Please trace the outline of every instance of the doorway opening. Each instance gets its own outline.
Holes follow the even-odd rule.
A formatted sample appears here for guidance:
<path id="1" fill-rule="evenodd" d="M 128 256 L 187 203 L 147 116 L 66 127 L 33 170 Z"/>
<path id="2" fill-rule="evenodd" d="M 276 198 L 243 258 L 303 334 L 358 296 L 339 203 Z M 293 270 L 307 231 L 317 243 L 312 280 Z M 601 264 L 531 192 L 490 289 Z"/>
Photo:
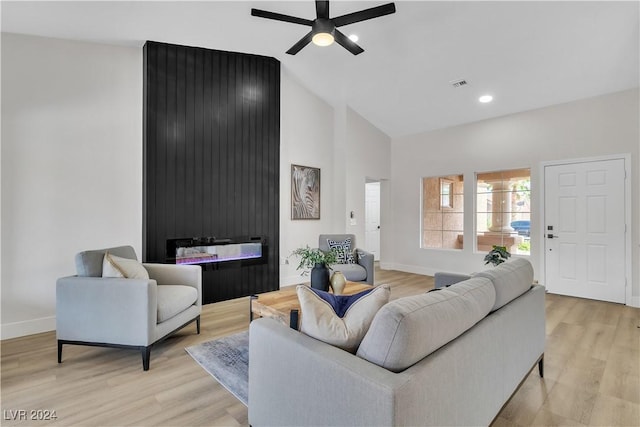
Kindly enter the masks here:
<path id="1" fill-rule="evenodd" d="M 380 257 L 380 181 L 366 179 L 365 188 L 365 250 L 374 254 L 374 261 L 379 261 Z"/>

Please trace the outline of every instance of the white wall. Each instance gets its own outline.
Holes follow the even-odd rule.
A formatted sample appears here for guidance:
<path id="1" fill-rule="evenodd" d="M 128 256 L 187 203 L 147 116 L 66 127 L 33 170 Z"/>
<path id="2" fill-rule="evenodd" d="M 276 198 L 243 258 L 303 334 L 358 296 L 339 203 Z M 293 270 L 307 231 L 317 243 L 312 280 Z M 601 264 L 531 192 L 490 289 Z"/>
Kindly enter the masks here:
<path id="1" fill-rule="evenodd" d="M 1 335 L 2 339 L 55 329 L 55 282 L 58 277 L 75 274 L 74 254 L 84 249 L 131 243 L 141 255 L 142 223 L 142 50 L 138 49 L 9 34 L 2 35 L 2 163 L 1 178 L 2 218 Z"/>
<path id="2" fill-rule="evenodd" d="M 130 244 L 141 254 L 142 234 L 142 49 L 137 49 L 2 33 L 2 98 L 1 207 L 1 339 L 55 329 L 55 279 L 75 273 L 74 254 L 84 249 Z M 305 88 L 283 68 L 281 86 L 281 162 L 280 257 L 282 262 L 297 247 L 307 245 L 315 247 L 319 233 L 345 232 L 346 205 L 357 212 L 364 226 L 364 177 L 386 178 L 390 175 L 388 138 L 356 114 L 345 107 L 334 109 Z M 290 213 L 290 168 L 292 163 L 321 168 L 321 220 L 292 221 Z M 285 286 L 303 280 L 293 264 L 281 265 L 280 283 Z M 355 230 L 363 240 L 364 231 Z"/>
<path id="3" fill-rule="evenodd" d="M 347 117 L 346 160 L 346 178 L 344 183 L 346 200 L 346 211 L 342 219 L 347 233 L 355 234 L 357 246 L 363 248 L 365 243 L 365 184 L 367 179 L 386 181 L 391 177 L 391 139 L 352 109 L 346 108 Z M 386 184 L 381 191 L 381 206 L 388 203 Z M 355 225 L 351 225 L 349 214 L 354 211 Z M 388 227 L 382 216 L 381 221 L 381 229 Z M 384 233 L 381 240 L 387 237 Z"/>
<path id="4" fill-rule="evenodd" d="M 330 233 L 354 233 L 359 247 L 364 244 L 365 180 L 369 178 L 388 180 L 390 176 L 390 138 L 348 107 L 342 106 L 332 107 L 310 92 L 283 69 L 281 108 L 281 214 L 280 223 L 281 231 L 280 248 L 281 258 L 286 258 L 295 249 L 306 245 L 317 247 L 319 234 Z M 321 220 L 291 220 L 290 207 L 290 168 L 292 163 L 321 168 Z M 303 280 L 300 276 L 301 271 L 296 270 L 297 258 L 291 257 L 288 264 L 280 264 L 281 286 L 299 283 Z M 353 210 L 357 225 L 350 225 L 349 214 Z"/>
<path id="5" fill-rule="evenodd" d="M 334 111 L 332 107 L 317 97 L 304 87 L 282 67 L 281 97 L 280 216 L 280 286 L 295 284 L 308 279 L 300 278 L 301 271 L 296 270 L 298 259 L 292 256 L 287 264 L 282 264 L 296 248 L 305 246 L 318 247 L 318 235 L 334 228 L 333 212 L 336 201 L 342 196 L 334 189 Z M 291 220 L 291 164 L 321 168 L 321 190 L 320 220 Z"/>
<path id="6" fill-rule="evenodd" d="M 1 339 L 55 329 L 55 279 L 75 272 L 73 257 L 79 250 L 129 243 L 141 254 L 142 236 L 142 50 L 2 33 L 1 230 Z M 442 252 L 419 249 L 419 205 L 420 177 L 425 176 L 531 166 L 534 204 L 538 196 L 535 190 L 541 161 L 623 153 L 632 154 L 633 212 L 633 260 L 639 260 L 638 109 L 638 91 L 631 91 L 399 139 L 391 143 L 388 137 L 346 106 L 333 108 L 310 92 L 282 68 L 281 103 L 280 251 L 282 260 L 300 245 L 316 246 L 318 234 L 329 232 L 353 232 L 359 243 L 364 243 L 364 186 L 366 178 L 382 179 L 381 234 L 381 262 L 383 266 L 424 273 L 437 270 L 472 271 L 481 268 L 482 254 Z M 292 221 L 290 214 L 290 168 L 292 163 L 321 167 L 321 220 Z M 301 282 L 299 273 L 292 264 L 281 266 L 281 286 Z M 638 262 L 634 266 L 634 296 L 638 298 Z M 357 226 L 349 225 L 348 213 L 354 210 Z"/>
<path id="7" fill-rule="evenodd" d="M 392 145 L 391 180 L 392 202 L 389 208 L 393 217 L 393 240 L 386 240 L 386 252 L 394 255 L 384 263 L 382 267 L 433 275 L 435 271 L 472 272 L 483 268 L 482 259 L 485 253 L 474 253 L 470 244 L 462 251 L 420 249 L 420 181 L 422 177 L 465 173 L 465 211 L 473 211 L 474 172 L 478 172 L 525 167 L 531 168 L 532 180 L 532 260 L 538 278 L 541 263 L 539 254 L 541 225 L 539 216 L 541 172 L 541 162 L 618 154 L 631 154 L 632 233 L 633 297 L 636 305 L 640 294 L 638 263 L 640 256 L 640 193 L 638 160 L 640 147 L 639 124 L 639 93 L 636 89 L 531 111 L 416 135 L 394 139 Z M 465 221 L 465 242 L 473 241 L 473 219 L 470 214 Z"/>

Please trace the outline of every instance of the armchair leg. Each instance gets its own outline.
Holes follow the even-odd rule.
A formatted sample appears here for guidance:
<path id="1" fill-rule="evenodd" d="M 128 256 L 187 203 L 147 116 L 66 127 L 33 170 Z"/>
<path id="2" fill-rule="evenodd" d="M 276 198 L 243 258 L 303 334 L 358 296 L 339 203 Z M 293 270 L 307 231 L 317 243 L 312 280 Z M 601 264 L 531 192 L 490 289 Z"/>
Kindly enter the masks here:
<path id="1" fill-rule="evenodd" d="M 196 324 L 197 334 L 200 334 L 200 317 L 199 315 L 196 319 Z"/>
<path id="2" fill-rule="evenodd" d="M 538 363 L 539 376 L 542 378 L 544 377 L 544 354 L 543 354 L 540 359 Z"/>
<path id="3" fill-rule="evenodd" d="M 62 361 L 62 352 L 63 342 L 60 340 L 58 340 L 57 343 L 57 347 L 58 363 L 61 363 Z"/>
<path id="4" fill-rule="evenodd" d="M 143 364 L 143 368 L 144 372 L 149 370 L 150 360 L 150 356 L 151 346 L 146 346 L 148 347 L 141 347 L 141 351 Z"/>

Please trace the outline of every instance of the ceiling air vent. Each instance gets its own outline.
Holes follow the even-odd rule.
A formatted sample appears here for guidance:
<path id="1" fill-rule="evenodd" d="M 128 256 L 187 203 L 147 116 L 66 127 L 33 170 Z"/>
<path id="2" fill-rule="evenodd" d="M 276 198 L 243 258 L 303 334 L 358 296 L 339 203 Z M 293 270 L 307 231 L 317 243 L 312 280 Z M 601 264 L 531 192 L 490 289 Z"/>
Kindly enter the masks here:
<path id="1" fill-rule="evenodd" d="M 468 84 L 467 80 L 461 79 L 460 80 L 456 80 L 450 81 L 450 84 L 455 88 L 464 86 Z"/>

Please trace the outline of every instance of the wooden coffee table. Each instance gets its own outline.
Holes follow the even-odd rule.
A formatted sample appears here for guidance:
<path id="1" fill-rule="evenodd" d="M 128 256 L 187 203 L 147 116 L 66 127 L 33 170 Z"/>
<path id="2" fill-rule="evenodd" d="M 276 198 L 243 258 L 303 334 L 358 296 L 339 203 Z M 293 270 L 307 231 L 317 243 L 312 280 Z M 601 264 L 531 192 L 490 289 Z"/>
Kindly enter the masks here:
<path id="1" fill-rule="evenodd" d="M 292 328 L 297 330 L 300 311 L 300 305 L 296 291 L 296 286 L 287 286 L 280 290 L 260 294 L 251 296 L 250 301 L 250 319 L 253 320 L 254 316 L 265 317 L 271 317 Z M 372 288 L 370 284 L 351 282 L 347 282 L 344 289 L 343 294 L 350 295 Z M 308 283 L 303 285 L 309 286 Z"/>

